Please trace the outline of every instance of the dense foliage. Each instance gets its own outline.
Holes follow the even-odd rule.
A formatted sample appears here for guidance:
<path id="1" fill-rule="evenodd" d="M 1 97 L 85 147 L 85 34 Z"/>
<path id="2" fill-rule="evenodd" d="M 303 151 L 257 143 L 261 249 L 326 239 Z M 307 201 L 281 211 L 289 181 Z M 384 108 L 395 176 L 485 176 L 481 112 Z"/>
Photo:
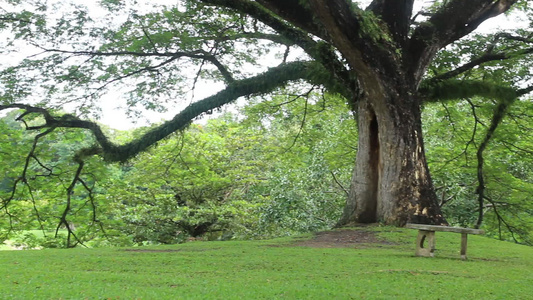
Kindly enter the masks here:
<path id="1" fill-rule="evenodd" d="M 493 112 L 492 106 L 479 98 L 450 104 L 428 106 L 425 110 L 426 118 L 432 121 L 426 123 L 426 132 L 432 136 L 427 139 L 427 148 L 430 166 L 444 212 L 451 223 L 462 226 L 473 226 L 478 220 L 480 185 L 478 175 L 480 170 L 479 159 L 479 150 L 488 130 L 487 125 Z M 533 207 L 530 198 L 533 193 L 533 173 L 532 138 L 528 133 L 531 129 L 531 113 L 532 103 L 528 101 L 515 104 L 508 114 L 509 118 L 503 121 L 483 153 L 483 186 L 486 203 L 482 208 L 485 216 L 483 228 L 492 236 L 502 239 L 532 244 L 533 220 Z M 471 115 L 472 110 L 476 111 L 473 118 Z"/>
<path id="2" fill-rule="evenodd" d="M 280 96 L 243 109 L 238 120 L 236 115 L 227 113 L 202 125 L 193 125 L 187 130 L 161 142 L 157 148 L 142 154 L 126 164 L 105 166 L 102 162 L 93 162 L 92 167 L 83 172 L 82 179 L 87 178 L 91 198 L 74 198 L 67 216 L 82 241 L 93 240 L 92 244 L 167 243 L 181 242 L 190 237 L 203 237 L 215 239 L 246 238 L 262 238 L 331 228 L 338 218 L 349 182 L 350 162 L 354 160 L 355 146 L 345 143 L 346 136 L 354 134 L 355 122 L 340 98 L 315 96 L 311 98 Z M 22 230 L 42 227 L 46 231 L 56 228 L 56 217 L 61 215 L 64 198 L 58 196 L 64 187 L 56 185 L 58 181 L 67 181 L 72 174 L 58 171 L 71 167 L 75 171 L 75 165 L 67 161 L 56 161 L 46 156 L 39 156 L 41 160 L 33 163 L 29 171 L 38 183 L 31 185 L 41 197 L 45 197 L 51 201 L 34 201 L 29 192 L 22 191 L 16 198 L 26 206 L 36 204 L 36 209 L 6 228 Z M 50 149 L 38 149 L 54 154 L 58 159 L 60 151 L 74 152 L 85 145 L 77 143 L 84 135 L 74 136 L 49 137 Z M 22 139 L 22 128 L 14 122 L 6 137 L 10 140 Z M 147 129 L 140 129 L 127 132 L 114 132 L 115 138 L 125 140 L 133 138 Z M 54 165 L 53 177 L 42 174 L 44 165 Z M 6 156 L 2 162 L 16 164 L 22 158 Z M 5 183 L 7 194 L 15 177 Z M 7 125 L 8 117 L 1 123 Z M 85 223 L 89 219 L 94 219 L 90 224 Z"/>
<path id="3" fill-rule="evenodd" d="M 73 199 L 68 217 L 80 240 L 94 246 L 157 243 L 179 243 L 191 238 L 217 239 L 260 238 L 328 229 L 336 224 L 345 198 L 351 174 L 350 163 L 355 157 L 356 145 L 346 143 L 347 136 L 355 134 L 355 121 L 340 98 L 316 96 L 309 98 L 278 96 L 241 109 L 239 114 L 226 113 L 200 124 L 194 124 L 187 130 L 161 142 L 157 147 L 124 164 L 110 166 L 96 160 L 82 175 L 91 193 L 79 189 Z M 492 111 L 481 99 L 444 105 L 428 104 L 424 110 L 428 157 L 443 209 L 452 225 L 473 226 L 477 219 L 477 146 L 486 132 L 485 124 Z M 484 208 L 486 217 L 483 229 L 500 239 L 531 243 L 533 212 L 528 196 L 533 193 L 533 157 L 528 150 L 533 144 L 527 133 L 531 125 L 527 118 L 529 103 L 525 102 L 513 109 L 485 153 L 485 184 L 491 201 Z M 64 158 L 91 139 L 82 133 L 48 136 L 31 168 L 32 190 L 20 190 L 16 204 L 8 211 L 17 218 L 11 220 L 4 213 L 2 228 L 17 230 L 43 229 L 49 236 L 38 238 L 26 235 L 19 237 L 19 244 L 53 247 L 66 246 L 64 231 L 54 240 L 57 219 L 63 214 L 64 198 L 60 194 L 77 166 Z M 9 148 L 25 144 L 21 126 L 8 116 L 2 119 L 2 165 L 8 170 L 2 184 L 4 196 L 10 188 L 23 160 L 24 154 Z M 140 129 L 112 132 L 117 140 L 130 140 L 148 129 Z M 476 110 L 476 119 L 467 118 L 472 109 Z M 42 166 L 54 166 L 50 171 Z"/>
<path id="4" fill-rule="evenodd" d="M 496 237 L 530 244 L 532 227 L 531 110 L 533 36 L 531 6 L 526 0 L 426 1 L 413 10 L 416 1 L 374 0 L 363 10 L 364 1 L 327 0 L 180 0 L 170 6 L 166 1 L 99 1 L 100 6 L 64 1 L 10 0 L 0 4 L 0 29 L 4 37 L 0 42 L 0 111 L 7 114 L 0 124 L 0 236 L 6 238 L 21 230 L 41 229 L 43 237 L 22 236 L 23 244 L 68 247 L 84 244 L 174 243 L 201 236 L 214 239 L 253 238 L 318 230 L 359 221 L 402 225 L 409 221 L 482 227 Z M 94 121 L 111 104 L 123 107 L 130 119 L 142 119 L 145 111 L 174 111 L 174 116 L 168 121 L 132 131 L 115 131 Z M 477 26 L 503 13 L 521 12 L 523 20 L 518 28 L 474 35 Z M 234 102 L 244 104 L 239 111 L 195 124 L 196 120 Z"/>

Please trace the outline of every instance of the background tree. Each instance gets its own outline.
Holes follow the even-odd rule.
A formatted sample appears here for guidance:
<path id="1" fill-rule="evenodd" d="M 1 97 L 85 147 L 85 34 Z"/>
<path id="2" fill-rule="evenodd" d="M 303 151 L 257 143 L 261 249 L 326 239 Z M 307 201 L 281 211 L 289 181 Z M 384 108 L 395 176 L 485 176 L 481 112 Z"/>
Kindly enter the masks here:
<path id="1" fill-rule="evenodd" d="M 528 101 L 515 103 L 507 113 L 508 117 L 500 124 L 484 150 L 484 143 L 490 130 L 489 124 L 493 115 L 493 104 L 481 98 L 475 98 L 451 103 L 427 105 L 424 109 L 424 130 L 427 135 L 426 143 L 429 166 L 432 172 L 439 198 L 439 203 L 448 220 L 452 224 L 469 227 L 479 225 L 481 218 L 484 223 L 483 227 L 488 234 L 501 239 L 531 244 L 532 222 L 531 206 L 532 202 L 528 199 L 532 193 L 532 173 L 531 163 L 532 155 L 529 151 L 532 141 L 527 132 L 531 130 L 531 119 L 532 103 Z"/>
<path id="2" fill-rule="evenodd" d="M 6 40 L 5 49 L 26 43 L 40 49 L 41 53 L 3 70 L 1 80 L 3 89 L 1 109 L 16 108 L 25 110 L 19 120 L 36 113 L 43 117 L 42 124 L 27 127 L 45 136 L 59 128 L 79 128 L 89 130 L 97 141 L 93 146 L 79 150 L 75 157 L 78 168 L 71 186 L 79 185 L 86 158 L 97 155 L 110 162 L 125 162 L 176 131 L 186 128 L 195 118 L 240 98 L 269 93 L 291 83 L 305 82 L 325 87 L 329 92 L 341 95 L 356 114 L 358 121 L 358 152 L 347 202 L 339 224 L 379 221 L 401 225 L 407 222 L 444 223 L 426 161 L 421 126 L 421 105 L 426 102 L 481 96 L 494 101 L 494 112 L 486 139 L 481 144 L 486 146 L 509 108 L 533 88 L 527 86 L 528 76 L 521 72 L 513 77 L 515 67 L 530 68 L 531 33 L 524 29 L 485 37 L 484 41 L 491 41 L 484 52 L 458 48 L 459 60 L 436 60 L 441 50 L 470 34 L 484 21 L 513 9 L 529 11 L 527 1 L 510 0 L 434 1 L 413 17 L 414 0 L 404 1 L 374 0 L 364 10 L 354 2 L 343 0 L 278 1 L 218 0 L 180 1 L 176 6 L 159 6 L 144 14 L 122 2 L 102 1 L 113 12 L 97 21 L 84 7 L 73 5 L 61 16 L 50 14 L 45 6 L 32 3 L 4 8 L 3 27 L 14 31 L 13 40 Z M 164 102 L 182 98 L 201 80 L 224 83 L 222 89 L 211 96 L 191 103 L 171 120 L 122 145 L 112 142 L 94 122 L 81 120 L 97 111 L 97 101 L 110 87 L 122 83 L 130 108 L 164 109 Z M 69 103 L 77 103 L 74 115 L 61 115 L 51 110 Z M 484 205 L 482 173 L 477 173 L 480 180 L 480 208 Z M 494 73 L 495 65 L 507 75 L 498 78 L 484 75 Z M 270 53 L 277 58 L 267 65 L 260 58 Z M 123 22 L 113 19 L 117 11 L 127 12 Z M 456 81 L 472 71 L 480 75 L 467 80 Z M 5 208 L 12 200 L 11 196 L 2 200 Z M 28 182 L 24 171 L 19 182 Z M 189 69 L 194 69 L 197 76 L 190 76 Z"/>
<path id="3" fill-rule="evenodd" d="M 232 114 L 225 114 L 202 125 L 192 125 L 180 135 L 175 135 L 161 142 L 156 149 L 152 149 L 130 161 L 120 177 L 100 180 L 105 190 L 105 196 L 111 204 L 110 219 L 123 221 L 127 224 L 111 225 L 138 242 L 172 243 L 181 241 L 188 237 L 223 238 L 260 238 L 306 232 L 331 228 L 338 219 L 346 195 L 342 185 L 348 186 L 349 178 L 348 162 L 353 160 L 353 145 L 343 145 L 346 131 L 353 134 L 353 130 L 343 130 L 354 126 L 354 122 L 341 99 L 319 97 L 305 98 L 282 95 L 245 107 L 240 114 L 240 122 Z M 306 115 L 306 122 L 302 123 L 301 115 Z"/>

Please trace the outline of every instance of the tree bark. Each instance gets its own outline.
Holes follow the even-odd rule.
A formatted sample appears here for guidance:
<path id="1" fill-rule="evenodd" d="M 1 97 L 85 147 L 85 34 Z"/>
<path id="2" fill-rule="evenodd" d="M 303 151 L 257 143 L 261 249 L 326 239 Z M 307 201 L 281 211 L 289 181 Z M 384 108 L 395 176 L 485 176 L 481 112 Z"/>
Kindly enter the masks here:
<path id="1" fill-rule="evenodd" d="M 386 224 L 402 226 L 408 222 L 431 224 L 447 224 L 440 210 L 427 165 L 423 144 L 420 106 L 415 96 L 411 96 L 407 93 L 385 92 L 372 93 L 372 97 L 364 97 L 358 104 L 358 116 L 359 144 L 355 167 L 352 177 L 349 195 L 343 214 L 338 224 L 340 226 L 352 223 L 367 223 L 382 222 Z"/>
<path id="2" fill-rule="evenodd" d="M 483 22 L 508 10 L 517 0 L 446 0 L 429 19 L 414 27 L 411 18 L 414 0 L 374 0 L 368 8 L 379 21 L 352 7 L 350 0 L 318 0 L 300 1 L 259 0 L 260 3 L 294 25 L 316 35 L 336 48 L 350 68 L 359 88 L 351 104 L 359 117 L 359 147 L 348 200 L 342 217 L 338 225 L 343 225 L 353 222 L 382 222 L 401 226 L 408 222 L 432 224 L 446 224 L 440 210 L 426 161 L 422 136 L 420 102 L 417 96 L 417 91 L 429 65 L 439 50 L 473 31 Z M 296 7 L 305 14 L 311 14 L 312 18 L 295 17 L 294 12 Z"/>

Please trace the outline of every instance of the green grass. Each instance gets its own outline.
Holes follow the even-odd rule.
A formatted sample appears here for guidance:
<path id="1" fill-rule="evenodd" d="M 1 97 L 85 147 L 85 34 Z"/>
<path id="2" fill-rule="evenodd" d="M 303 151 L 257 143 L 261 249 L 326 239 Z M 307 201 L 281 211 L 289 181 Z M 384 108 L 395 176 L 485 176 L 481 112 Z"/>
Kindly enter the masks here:
<path id="1" fill-rule="evenodd" d="M 360 245 L 355 248 L 313 248 L 294 246 L 289 238 L 263 241 L 197 242 L 173 246 L 135 248 L 136 252 L 118 248 L 54 250 L 0 251 L 0 299 L 528 299 L 533 293 L 533 248 L 476 236 L 469 235 L 468 261 L 461 261 L 459 257 L 460 234 L 437 232 L 437 258 L 414 257 L 415 230 L 380 227 L 372 229 L 380 232 L 380 236 L 397 243 Z"/>

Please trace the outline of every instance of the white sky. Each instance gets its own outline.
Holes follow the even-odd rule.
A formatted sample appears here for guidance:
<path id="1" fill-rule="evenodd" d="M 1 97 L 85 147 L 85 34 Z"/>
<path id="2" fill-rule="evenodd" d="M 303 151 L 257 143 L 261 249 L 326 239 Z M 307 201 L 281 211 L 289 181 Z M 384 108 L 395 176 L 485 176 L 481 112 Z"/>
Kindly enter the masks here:
<path id="1" fill-rule="evenodd" d="M 117 91 L 107 95 L 101 99 L 100 104 L 102 111 L 101 119 L 97 121 L 116 129 L 124 130 L 146 125 L 151 122 L 157 122 L 170 119 L 180 111 L 193 100 L 190 94 L 183 101 L 179 101 L 179 105 L 173 104 L 166 113 L 159 113 L 152 111 L 144 111 L 142 119 L 132 120 L 128 119 L 124 108 L 126 104 L 124 99 L 120 98 L 120 93 Z M 498 30 L 512 29 L 527 26 L 528 24 L 527 18 L 514 15 L 501 15 L 484 22 L 475 32 L 492 32 Z M 223 88 L 223 83 L 217 85 L 199 82 L 195 91 L 194 100 L 198 100 L 211 95 Z M 426 0 L 415 2 L 418 4 L 415 8 L 415 13 L 422 6 L 432 1 Z M 274 58 L 264 57 L 263 59 L 264 63 L 272 65 Z M 99 13 L 105 12 L 92 5 L 90 5 L 92 11 Z M 371 1 L 365 0 L 359 1 L 363 7 Z M 169 1 L 160 0 L 156 1 L 152 1 L 152 3 L 156 2 L 169 4 Z M 87 5 L 87 1 L 81 0 L 74 0 L 78 3 L 82 3 Z M 49 0 L 49 3 L 56 3 L 61 2 L 60 0 Z"/>

